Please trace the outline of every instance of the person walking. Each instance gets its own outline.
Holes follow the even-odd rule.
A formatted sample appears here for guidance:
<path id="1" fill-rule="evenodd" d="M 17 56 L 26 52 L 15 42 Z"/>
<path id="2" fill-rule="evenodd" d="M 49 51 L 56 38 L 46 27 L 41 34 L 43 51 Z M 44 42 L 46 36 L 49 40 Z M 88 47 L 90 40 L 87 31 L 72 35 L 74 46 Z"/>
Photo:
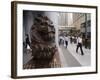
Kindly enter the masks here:
<path id="1" fill-rule="evenodd" d="M 30 47 L 30 43 L 28 34 L 26 34 L 26 48 Z"/>
<path id="2" fill-rule="evenodd" d="M 65 46 L 67 49 L 68 43 L 68 36 L 66 36 L 68 35 L 64 36 Z"/>
<path id="3" fill-rule="evenodd" d="M 72 45 L 72 36 L 70 36 L 70 42 Z"/>
<path id="4" fill-rule="evenodd" d="M 63 37 L 61 36 L 59 36 L 59 45 L 61 45 L 63 41 Z"/>
<path id="5" fill-rule="evenodd" d="M 78 54 L 78 50 L 80 46 L 81 54 L 82 55 L 84 55 L 82 47 L 82 36 L 81 36 L 77 38 L 77 44 L 78 42 L 77 46 L 76 51 Z"/>

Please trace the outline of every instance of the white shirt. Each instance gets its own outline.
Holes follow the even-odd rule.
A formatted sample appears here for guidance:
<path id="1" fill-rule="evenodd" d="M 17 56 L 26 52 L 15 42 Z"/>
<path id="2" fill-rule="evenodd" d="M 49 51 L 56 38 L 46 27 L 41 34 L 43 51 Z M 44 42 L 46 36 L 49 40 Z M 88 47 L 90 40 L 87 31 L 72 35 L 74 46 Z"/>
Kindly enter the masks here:
<path id="1" fill-rule="evenodd" d="M 58 38 L 63 40 L 65 39 L 61 36 Z"/>
<path id="2" fill-rule="evenodd" d="M 78 43 L 82 43 L 82 38 L 78 37 L 77 41 Z"/>
<path id="3" fill-rule="evenodd" d="M 65 41 L 68 41 L 68 37 L 65 36 L 64 39 L 65 37 Z"/>

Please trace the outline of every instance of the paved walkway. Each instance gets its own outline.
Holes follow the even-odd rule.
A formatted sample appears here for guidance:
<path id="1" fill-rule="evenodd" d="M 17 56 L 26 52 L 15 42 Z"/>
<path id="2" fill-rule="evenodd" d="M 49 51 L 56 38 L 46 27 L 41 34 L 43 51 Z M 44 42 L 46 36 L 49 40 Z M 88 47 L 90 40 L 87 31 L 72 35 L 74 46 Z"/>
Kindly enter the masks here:
<path id="1" fill-rule="evenodd" d="M 62 52 L 61 54 L 60 52 L 61 63 L 62 61 L 62 67 L 77 67 L 82 65 L 74 58 L 74 57 L 69 51 L 69 50 L 65 48 L 65 47 L 61 45 L 60 47 Z"/>
<path id="2" fill-rule="evenodd" d="M 83 47 L 82 47 L 84 54 L 85 55 L 81 55 L 81 53 L 80 49 L 78 49 L 78 53 L 76 53 L 76 44 L 72 43 L 71 45 L 69 42 L 68 49 L 75 58 L 75 60 L 76 58 L 78 62 L 83 66 L 90 66 L 91 64 L 91 50 L 90 49 L 86 49 Z"/>
<path id="3" fill-rule="evenodd" d="M 84 56 L 83 54 L 82 56 L 79 48 L 78 53 L 76 53 L 76 44 L 72 43 L 73 44 L 68 43 L 68 48 L 67 49 L 62 45 L 60 45 L 60 48 L 63 53 L 63 56 L 61 57 L 62 59 L 62 64 L 67 64 L 63 66 L 90 66 L 91 64 L 91 53 L 90 49 L 86 49 L 83 47 Z"/>

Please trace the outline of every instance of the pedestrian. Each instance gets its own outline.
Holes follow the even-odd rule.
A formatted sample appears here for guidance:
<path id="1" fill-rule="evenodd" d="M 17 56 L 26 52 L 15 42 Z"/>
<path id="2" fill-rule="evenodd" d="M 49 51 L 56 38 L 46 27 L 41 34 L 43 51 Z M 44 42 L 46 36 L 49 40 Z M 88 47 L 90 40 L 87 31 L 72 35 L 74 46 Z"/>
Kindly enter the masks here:
<path id="1" fill-rule="evenodd" d="M 87 50 L 88 46 L 88 38 L 85 38 L 85 47 Z"/>
<path id="2" fill-rule="evenodd" d="M 72 44 L 74 41 L 74 36 L 72 36 Z"/>
<path id="3" fill-rule="evenodd" d="M 74 38 L 74 44 L 76 44 L 77 40 L 76 35 Z"/>
<path id="4" fill-rule="evenodd" d="M 59 45 L 61 45 L 63 40 L 62 36 L 59 36 Z"/>
<path id="5" fill-rule="evenodd" d="M 77 38 L 77 46 L 76 51 L 78 54 L 78 50 L 80 46 L 81 55 L 84 55 L 82 47 L 82 36 L 81 36 Z"/>
<path id="6" fill-rule="evenodd" d="M 66 36 L 68 35 L 64 36 L 65 46 L 67 49 L 68 43 L 68 36 Z"/>
<path id="7" fill-rule="evenodd" d="M 28 34 L 26 34 L 26 48 L 29 48 L 30 47 L 30 43 Z"/>
<path id="8" fill-rule="evenodd" d="M 70 42 L 72 45 L 72 36 L 70 36 Z"/>

